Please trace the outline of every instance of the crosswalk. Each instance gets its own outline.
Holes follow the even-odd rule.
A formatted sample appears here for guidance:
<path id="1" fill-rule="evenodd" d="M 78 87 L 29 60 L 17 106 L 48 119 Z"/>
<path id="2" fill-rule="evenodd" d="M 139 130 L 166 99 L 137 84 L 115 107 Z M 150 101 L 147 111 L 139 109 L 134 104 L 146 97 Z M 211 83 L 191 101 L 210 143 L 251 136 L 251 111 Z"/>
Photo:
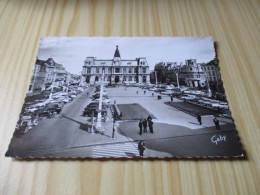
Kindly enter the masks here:
<path id="1" fill-rule="evenodd" d="M 93 149 L 92 157 L 95 158 L 113 157 L 117 158 L 128 157 L 134 157 L 139 156 L 138 145 L 137 143 L 133 142 L 127 142 L 127 143 L 109 144 L 105 145 L 95 146 Z"/>

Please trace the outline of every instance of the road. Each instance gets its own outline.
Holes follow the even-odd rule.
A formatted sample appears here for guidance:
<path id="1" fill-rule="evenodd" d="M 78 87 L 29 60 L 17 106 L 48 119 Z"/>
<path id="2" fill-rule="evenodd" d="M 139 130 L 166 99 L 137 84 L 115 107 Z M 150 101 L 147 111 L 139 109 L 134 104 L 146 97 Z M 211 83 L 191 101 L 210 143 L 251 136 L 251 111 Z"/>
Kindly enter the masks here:
<path id="1" fill-rule="evenodd" d="M 112 135 L 113 124 L 111 119 L 103 124 L 105 132 L 96 132 L 92 134 L 88 131 L 90 127 L 90 123 L 87 118 L 82 116 L 83 109 L 88 103 L 95 87 L 86 89 L 86 90 L 63 108 L 61 115 L 50 119 L 44 119 L 40 121 L 38 125 L 34 127 L 27 133 L 20 136 L 14 136 L 11 143 L 7 156 L 30 157 L 92 157 L 96 158 L 103 157 L 138 157 L 138 152 L 135 145 L 138 140 L 145 140 L 146 146 L 145 157 L 166 157 L 181 156 L 185 157 L 198 156 L 228 156 L 241 154 L 241 149 L 238 137 L 231 119 L 220 118 L 221 131 L 216 131 L 212 120 L 212 116 L 206 116 L 202 118 L 203 124 L 199 126 L 196 118 L 173 108 L 165 104 L 164 101 L 169 101 L 169 97 L 164 95 L 162 100 L 158 100 L 156 96 L 152 96 L 152 92 L 142 93 L 141 88 L 107 88 L 108 96 L 119 104 L 126 104 L 137 103 L 150 113 L 155 116 L 154 123 L 154 134 L 143 134 L 141 137 L 138 133 L 138 122 L 122 121 L 118 122 L 115 133 L 115 139 L 111 139 Z M 222 136 L 226 136 L 226 141 L 221 140 L 217 145 L 210 139 L 215 135 L 216 139 Z M 129 112 L 134 112 L 130 115 L 135 115 L 136 111 L 130 109 Z M 139 90 L 138 94 L 135 92 Z"/>
<path id="2" fill-rule="evenodd" d="M 83 93 L 78 95 L 72 102 L 65 105 L 60 115 L 58 115 L 53 118 L 45 118 L 39 121 L 38 125 L 32 128 L 28 133 L 18 136 L 14 137 L 10 146 L 9 152 L 17 154 L 17 155 L 30 152 L 28 151 L 35 151 L 54 150 L 60 148 L 65 148 L 72 147 L 78 144 L 83 143 L 87 140 L 89 140 L 85 137 L 90 135 L 87 131 L 90 126 L 91 125 L 87 124 L 86 117 L 81 116 L 84 108 L 90 100 L 89 95 L 88 97 L 87 93 L 92 94 L 95 88 L 87 88 Z M 60 117 L 63 115 L 65 117 Z"/>

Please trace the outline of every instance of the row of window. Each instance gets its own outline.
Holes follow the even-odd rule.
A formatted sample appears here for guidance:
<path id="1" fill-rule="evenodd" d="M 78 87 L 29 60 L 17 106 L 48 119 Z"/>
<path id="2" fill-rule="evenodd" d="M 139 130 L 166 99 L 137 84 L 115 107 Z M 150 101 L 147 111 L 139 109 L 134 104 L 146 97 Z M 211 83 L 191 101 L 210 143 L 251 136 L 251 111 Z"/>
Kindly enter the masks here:
<path id="1" fill-rule="evenodd" d="M 198 74 L 199 75 L 188 75 L 190 74 L 186 75 L 180 74 L 179 77 L 182 78 L 200 78 L 202 77 Z"/>
<path id="2" fill-rule="evenodd" d="M 208 80 L 211 81 L 217 81 L 216 77 L 209 77 Z"/>
<path id="3" fill-rule="evenodd" d="M 215 76 L 215 72 L 213 70 L 212 72 L 208 72 L 208 75 L 211 76 Z"/>
<path id="4" fill-rule="evenodd" d="M 210 70 L 214 70 L 214 67 L 212 65 L 210 69 L 209 65 L 208 67 L 203 67 L 201 68 L 205 71 Z"/>
<path id="5" fill-rule="evenodd" d="M 128 81 L 136 81 L 136 78 L 132 76 L 129 76 L 128 79 Z M 127 77 L 125 75 L 123 78 L 123 81 L 127 81 Z M 108 76 L 107 79 L 107 81 L 111 81 L 111 76 Z M 96 78 L 95 80 L 97 80 Z M 105 78 L 105 80 L 106 80 L 106 79 Z"/>
<path id="6" fill-rule="evenodd" d="M 136 69 L 134 68 L 128 68 L 128 71 L 127 68 L 115 68 L 114 71 L 116 73 L 136 73 Z M 102 68 L 97 67 L 96 69 L 96 73 L 102 73 Z M 91 68 L 87 68 L 86 70 L 84 67 L 83 72 L 86 72 L 87 69 L 87 73 L 91 73 Z M 112 68 L 107 68 L 107 72 L 105 69 L 105 72 L 111 73 Z M 146 73 L 146 71 L 147 73 L 146 68 L 142 68 L 142 73 Z"/>

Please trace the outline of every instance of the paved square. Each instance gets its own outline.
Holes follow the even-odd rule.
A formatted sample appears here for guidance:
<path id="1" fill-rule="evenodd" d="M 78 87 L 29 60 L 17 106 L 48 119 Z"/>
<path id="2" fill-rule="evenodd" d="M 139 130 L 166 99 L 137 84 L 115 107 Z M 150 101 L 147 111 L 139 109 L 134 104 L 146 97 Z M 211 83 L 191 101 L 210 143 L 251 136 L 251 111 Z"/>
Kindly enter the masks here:
<path id="1" fill-rule="evenodd" d="M 203 116 L 201 127 L 195 117 L 165 104 L 165 102 L 170 101 L 170 97 L 166 95 L 162 95 L 162 99 L 158 100 L 157 93 L 149 91 L 145 91 L 137 87 L 126 87 L 120 86 L 116 88 L 105 88 L 109 97 L 113 102 L 115 101 L 123 113 L 123 120 L 116 121 L 114 128 L 111 113 L 109 113 L 106 121 L 101 122 L 103 131 L 95 131 L 91 133 L 91 123 L 88 117 L 83 117 L 82 113 L 86 105 L 91 101 L 90 97 L 95 91 L 95 87 L 88 87 L 85 91 L 64 107 L 61 113 L 53 118 L 47 118 L 43 119 L 27 133 L 15 134 L 10 145 L 7 156 L 34 157 L 42 157 L 49 156 L 62 157 L 66 156 L 75 157 L 125 157 L 127 158 L 138 157 L 137 144 L 139 140 L 144 140 L 146 145 L 145 157 L 201 156 L 202 155 L 221 155 L 238 154 L 240 151 L 239 143 L 234 126 L 231 119 L 223 117 L 219 118 L 221 131 L 216 130 L 214 125 L 212 116 Z M 154 134 L 146 133 L 139 136 L 138 118 L 147 118 L 148 114 L 152 114 L 154 125 Z M 214 136 L 226 136 L 227 140 L 216 145 L 211 139 Z M 180 101 L 174 98 L 174 102 L 180 102 Z M 113 128 L 115 131 L 113 137 Z"/>

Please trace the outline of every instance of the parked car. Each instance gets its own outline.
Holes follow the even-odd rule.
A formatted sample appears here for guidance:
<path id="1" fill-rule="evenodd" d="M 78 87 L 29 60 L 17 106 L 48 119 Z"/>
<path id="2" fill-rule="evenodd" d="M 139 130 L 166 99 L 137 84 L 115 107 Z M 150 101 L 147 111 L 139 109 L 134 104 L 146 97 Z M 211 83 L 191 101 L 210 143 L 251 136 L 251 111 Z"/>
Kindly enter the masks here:
<path id="1" fill-rule="evenodd" d="M 102 101 L 104 104 L 108 104 L 111 103 L 111 99 L 107 98 L 103 98 Z M 100 98 L 96 98 L 98 99 L 95 99 L 91 102 L 99 102 Z"/>
<path id="2" fill-rule="evenodd" d="M 94 116 L 97 116 L 98 112 L 98 106 L 99 105 L 95 106 L 86 107 L 84 111 L 83 112 L 83 116 L 87 116 L 85 115 L 90 116 L 91 116 L 91 115 L 94 111 Z M 107 114 L 107 107 L 106 106 L 102 106 L 102 110 L 101 114 L 104 115 L 106 112 Z"/>
<path id="3" fill-rule="evenodd" d="M 39 109 L 35 107 L 27 107 L 26 109 L 25 107 L 25 112 L 33 112 Z"/>
<path id="4" fill-rule="evenodd" d="M 180 97 L 182 98 L 180 99 L 185 100 L 193 100 L 197 97 L 194 95 L 184 95 Z"/>
<path id="5" fill-rule="evenodd" d="M 166 95 L 170 95 L 173 94 L 173 91 L 169 90 L 165 90 L 167 91 L 162 91 L 161 93 Z"/>

